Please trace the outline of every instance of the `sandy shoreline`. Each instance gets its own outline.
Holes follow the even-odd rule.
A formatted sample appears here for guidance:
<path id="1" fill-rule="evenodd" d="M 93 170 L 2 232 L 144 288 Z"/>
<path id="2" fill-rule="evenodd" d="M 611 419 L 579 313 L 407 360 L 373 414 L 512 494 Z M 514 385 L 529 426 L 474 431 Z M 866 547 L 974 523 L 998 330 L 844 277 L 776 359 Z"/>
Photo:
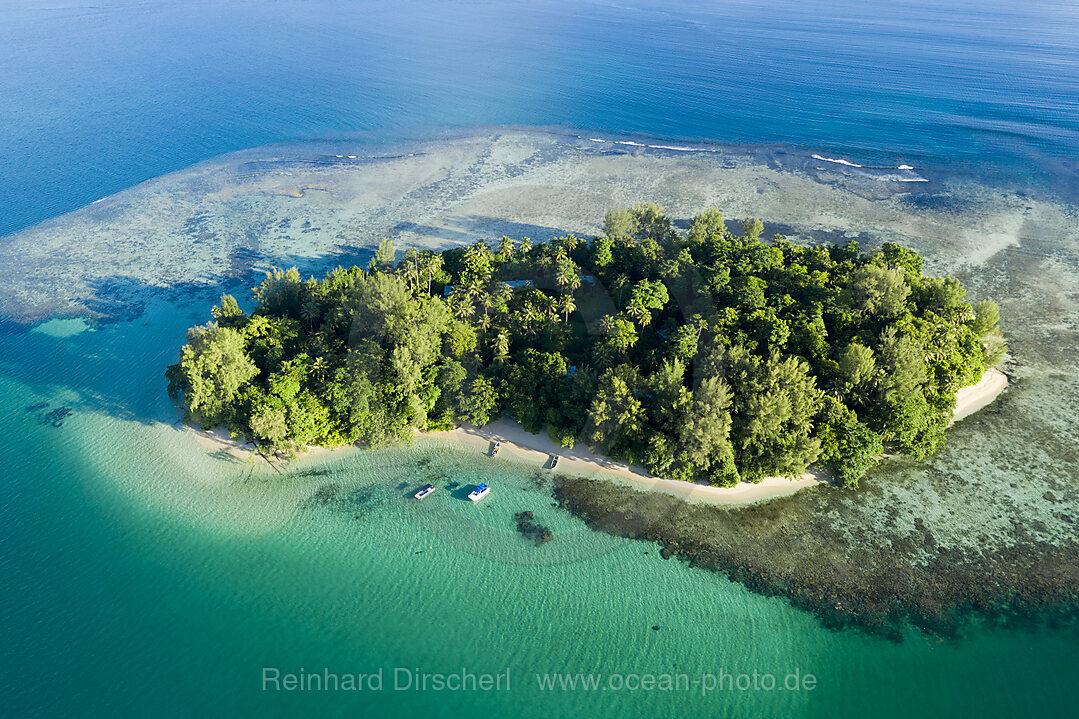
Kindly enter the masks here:
<path id="1" fill-rule="evenodd" d="M 421 437 L 450 442 L 485 455 L 489 453 L 495 440 L 502 441 L 498 459 L 548 468 L 552 454 L 560 457 L 558 471 L 562 473 L 601 477 L 646 490 L 661 492 L 696 502 L 724 505 L 747 504 L 792 494 L 804 488 L 829 481 L 830 477 L 825 471 L 813 468 L 798 478 L 769 477 L 756 484 L 742 482 L 735 487 L 725 488 L 653 477 L 643 467 L 616 462 L 593 452 L 583 445 L 568 449 L 555 445 L 545 433 L 534 435 L 529 433 L 517 422 L 504 418 L 483 427 L 465 425 L 450 431 L 435 433 L 416 433 Z M 977 384 L 959 390 L 953 423 L 972 415 L 992 402 L 1008 386 L 1007 376 L 995 368 L 986 371 Z M 192 429 L 199 444 L 212 451 L 224 452 L 239 459 L 249 459 L 254 453 L 250 446 L 233 439 L 221 428 L 205 431 Z M 308 457 L 335 451 L 329 448 L 309 447 L 298 456 Z"/>
<path id="2" fill-rule="evenodd" d="M 756 484 L 743 482 L 734 487 L 725 488 L 653 477 L 642 466 L 620 463 L 594 453 L 581 444 L 571 450 L 559 447 L 544 433 L 532 435 L 514 421 L 505 418 L 483 427 L 466 425 L 451 431 L 423 436 L 449 440 L 485 453 L 489 452 L 495 439 L 502 441 L 499 458 L 530 464 L 539 467 L 549 467 L 551 454 L 560 455 L 558 471 L 572 474 L 600 476 L 651 491 L 659 491 L 693 501 L 714 504 L 746 504 L 792 494 L 804 488 L 831 480 L 827 472 L 814 468 L 797 478 L 769 477 Z M 995 368 L 986 371 L 978 383 L 960 390 L 957 394 L 957 403 L 953 423 L 973 414 L 990 404 L 1007 386 L 1007 376 Z"/>
<path id="3" fill-rule="evenodd" d="M 222 453 L 233 458 L 246 461 L 252 459 L 259 461 L 267 461 L 264 457 L 257 453 L 252 443 L 231 437 L 225 429 L 218 427 L 208 430 L 187 426 L 187 430 L 193 433 L 197 443 L 204 448 L 215 453 Z M 356 448 L 350 445 L 337 447 L 306 446 L 298 453 L 297 458 L 311 457 L 338 451 L 342 451 Z M 288 459 L 280 458 L 281 463 L 286 463 Z"/>
<path id="4" fill-rule="evenodd" d="M 957 393 L 957 404 L 952 420 L 953 424 L 979 411 L 993 402 L 1008 385 L 1008 378 L 1003 372 L 995 368 L 984 371 L 982 378 L 977 384 L 962 388 Z"/>
<path id="5" fill-rule="evenodd" d="M 441 440 L 447 440 L 485 453 L 489 452 L 495 439 L 502 442 L 497 458 L 549 469 L 551 455 L 559 455 L 558 472 L 583 476 L 598 476 L 652 491 L 658 491 L 689 500 L 718 504 L 741 504 L 793 493 L 803 488 L 827 480 L 823 474 L 813 471 L 794 479 L 774 477 L 765 479 L 759 484 L 742 483 L 732 488 L 719 488 L 694 483 L 653 477 L 641 466 L 624 464 L 596 454 L 583 445 L 570 449 L 557 446 L 545 433 L 531 435 L 519 424 L 509 419 L 503 419 L 482 427 L 465 425 L 451 431 L 423 436 Z"/>

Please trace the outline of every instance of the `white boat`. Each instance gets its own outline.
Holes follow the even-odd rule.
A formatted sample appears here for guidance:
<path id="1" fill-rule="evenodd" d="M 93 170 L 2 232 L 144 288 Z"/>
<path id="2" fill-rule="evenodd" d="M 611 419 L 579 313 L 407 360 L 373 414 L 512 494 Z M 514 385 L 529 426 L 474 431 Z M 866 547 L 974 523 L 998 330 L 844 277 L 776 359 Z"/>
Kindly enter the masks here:
<path id="1" fill-rule="evenodd" d="M 469 495 L 469 499 L 474 502 L 478 501 L 490 493 L 491 489 L 489 486 L 484 483 L 480 483 Z"/>
<path id="2" fill-rule="evenodd" d="M 559 460 L 559 456 L 557 455 L 552 455 L 552 458 L 550 468 L 552 470 L 556 468 Z"/>
<path id="3" fill-rule="evenodd" d="M 421 500 L 433 492 L 437 488 L 431 484 L 426 484 L 417 492 L 414 495 L 415 498 Z"/>
<path id="4" fill-rule="evenodd" d="M 490 454 L 491 458 L 497 455 L 499 451 L 501 446 L 501 440 L 496 440 L 494 444 L 493 448 Z"/>

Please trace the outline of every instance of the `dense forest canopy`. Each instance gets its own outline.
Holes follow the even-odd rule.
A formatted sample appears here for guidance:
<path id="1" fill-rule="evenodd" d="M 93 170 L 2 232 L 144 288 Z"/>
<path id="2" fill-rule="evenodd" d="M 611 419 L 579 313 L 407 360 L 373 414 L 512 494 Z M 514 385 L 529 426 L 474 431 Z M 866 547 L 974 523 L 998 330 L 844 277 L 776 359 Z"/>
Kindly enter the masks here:
<path id="1" fill-rule="evenodd" d="M 439 252 L 409 249 L 399 260 L 391 243 L 383 241 L 368 268 L 336 268 L 321 279 L 303 280 L 296 269 L 271 271 L 254 291 L 257 307 L 248 317 L 229 294 L 212 310 L 213 322 L 190 330 L 178 364 L 169 367 L 170 393 L 182 392 L 189 420 L 206 427 L 220 425 L 274 450 L 290 451 L 302 445 L 381 444 L 411 438 L 415 430 L 440 431 L 463 422 L 481 426 L 505 415 L 569 448 L 579 441 L 615 459 L 640 463 L 657 476 L 728 486 L 769 476 L 802 474 L 810 464 L 827 466 L 851 487 L 884 451 L 923 457 L 941 447 L 960 387 L 976 382 L 1006 351 L 992 300 L 970 306 L 957 279 L 923 277 L 921 256 L 889 242 L 878 252 L 862 253 L 857 245 L 805 247 L 778 236 L 763 242 L 761 222 L 749 219 L 733 234 L 717 209 L 703 212 L 681 233 L 657 205 L 608 211 L 604 234 L 587 241 L 571 235 L 536 244 L 503 238 L 493 247 L 483 241 Z"/>

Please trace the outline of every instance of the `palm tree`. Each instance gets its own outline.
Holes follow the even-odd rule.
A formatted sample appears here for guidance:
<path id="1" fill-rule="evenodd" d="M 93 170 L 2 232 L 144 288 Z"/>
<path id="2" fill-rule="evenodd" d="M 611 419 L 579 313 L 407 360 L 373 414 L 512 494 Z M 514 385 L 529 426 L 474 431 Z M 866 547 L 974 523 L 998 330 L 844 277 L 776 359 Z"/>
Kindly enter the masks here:
<path id="1" fill-rule="evenodd" d="M 568 323 L 568 315 L 576 310 L 576 305 L 573 297 L 571 294 L 561 295 L 559 300 L 560 310 L 564 316 L 564 322 Z"/>
<path id="2" fill-rule="evenodd" d="M 546 320 L 548 327 L 548 333 L 549 339 L 553 334 L 554 327 L 558 321 L 558 314 L 559 306 L 557 300 L 544 294 L 542 304 L 543 308 L 546 314 Z"/>
<path id="3" fill-rule="evenodd" d="M 581 285 L 582 280 L 578 273 L 578 268 L 572 260 L 566 258 L 559 263 L 556 273 L 555 280 L 561 289 L 563 293 L 574 293 Z"/>
<path id="4" fill-rule="evenodd" d="M 651 319 L 651 313 L 642 303 L 632 299 L 625 309 L 625 313 L 637 321 L 642 326 L 649 324 Z"/>
<path id="5" fill-rule="evenodd" d="M 501 281 L 496 288 L 495 293 L 496 301 L 500 304 L 508 304 L 513 294 L 513 289 L 507 284 Z"/>
<path id="6" fill-rule="evenodd" d="M 317 356 L 312 363 L 312 372 L 316 374 L 319 382 L 323 382 L 325 372 L 328 366 L 324 356 Z"/>
<path id="7" fill-rule="evenodd" d="M 443 263 L 442 255 L 425 249 L 423 257 L 422 270 L 427 279 L 427 290 L 430 295 L 431 289 L 431 284 L 436 274 L 441 270 Z"/>
<path id="8" fill-rule="evenodd" d="M 618 302 L 621 305 L 623 292 L 630 284 L 630 280 L 628 276 L 624 274 L 618 274 L 612 282 L 619 293 Z"/>
<path id="9" fill-rule="evenodd" d="M 419 293 L 421 281 L 421 257 L 414 249 L 410 249 L 405 256 L 408 261 L 406 277 L 408 281 L 410 290 L 413 290 L 414 283 L 414 293 L 418 295 Z"/>
<path id="10" fill-rule="evenodd" d="M 543 318 L 534 303 L 528 301 L 523 309 L 524 325 L 533 336 L 536 334 L 535 323 Z"/>
<path id="11" fill-rule="evenodd" d="M 509 358 L 509 339 L 505 332 L 499 332 L 494 342 L 495 355 L 494 359 L 501 365 Z"/>
<path id="12" fill-rule="evenodd" d="M 459 298 L 456 302 L 454 308 L 454 315 L 460 319 L 465 319 L 469 318 L 474 314 L 475 308 L 470 298 L 462 294 L 455 294 L 454 296 Z"/>
<path id="13" fill-rule="evenodd" d="M 572 282 L 571 278 L 577 274 L 569 261 L 559 261 L 555 271 L 554 281 L 565 294 L 565 288 Z"/>
<path id="14" fill-rule="evenodd" d="M 482 322 L 483 331 L 485 335 L 491 321 L 489 314 L 491 308 L 496 304 L 496 300 L 489 291 L 482 294 L 481 303 L 483 307 L 484 311 Z"/>
<path id="15" fill-rule="evenodd" d="M 500 262 L 506 262 L 512 259 L 515 253 L 516 246 L 513 240 L 504 235 L 499 242 L 497 256 Z"/>
<path id="16" fill-rule="evenodd" d="M 315 297 L 308 297 L 301 307 L 301 317 L 309 323 L 309 331 L 313 331 L 313 322 L 321 317 L 321 309 L 317 300 Z"/>

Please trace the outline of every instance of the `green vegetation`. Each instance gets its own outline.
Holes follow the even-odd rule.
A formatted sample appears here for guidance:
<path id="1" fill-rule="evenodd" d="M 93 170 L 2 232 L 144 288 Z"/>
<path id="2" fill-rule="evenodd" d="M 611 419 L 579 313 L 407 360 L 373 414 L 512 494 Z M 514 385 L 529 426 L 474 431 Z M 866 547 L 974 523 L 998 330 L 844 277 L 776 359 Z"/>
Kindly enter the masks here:
<path id="1" fill-rule="evenodd" d="M 581 441 L 612 458 L 640 463 L 659 476 L 726 486 L 774 475 L 799 475 L 811 464 L 827 465 L 849 487 L 886 451 L 923 457 L 941 447 L 959 387 L 973 383 L 1006 352 L 994 303 L 986 300 L 971 308 L 957 279 L 924 277 L 919 255 L 892 243 L 869 255 L 856 246 L 803 247 L 778 237 L 762 242 L 760 221 L 745 221 L 740 234 L 731 233 L 716 209 L 703 213 L 681 234 L 656 205 L 608 212 L 603 235 L 586 242 L 569 235 L 539 244 L 502 238 L 494 248 L 482 242 L 441 252 L 408 250 L 398 262 L 392 244 L 383 242 L 368 268 L 335 269 L 322 280 L 303 280 L 295 269 L 271 272 L 255 291 L 258 307 L 248 317 L 227 294 L 213 310 L 214 323 L 191 329 L 179 363 L 169 368 L 170 393 L 183 392 L 189 420 L 205 426 L 221 425 L 270 449 L 289 452 L 300 445 L 379 444 L 409 439 L 415 430 L 446 430 L 463 421 L 481 425 L 507 414 L 533 433 L 544 431 L 565 448 Z"/>

